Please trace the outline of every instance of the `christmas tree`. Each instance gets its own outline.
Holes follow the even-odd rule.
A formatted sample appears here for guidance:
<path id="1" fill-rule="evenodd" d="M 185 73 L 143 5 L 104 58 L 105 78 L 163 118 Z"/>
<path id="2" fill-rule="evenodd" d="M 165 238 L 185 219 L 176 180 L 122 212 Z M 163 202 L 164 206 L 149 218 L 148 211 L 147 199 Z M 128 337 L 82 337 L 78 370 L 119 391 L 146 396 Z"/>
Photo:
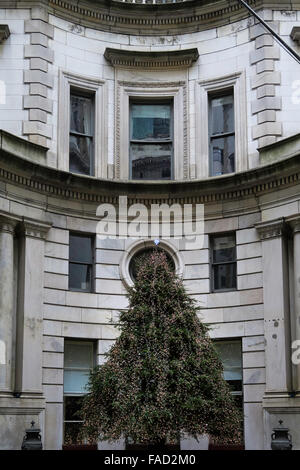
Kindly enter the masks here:
<path id="1" fill-rule="evenodd" d="M 241 417 L 222 373 L 222 364 L 208 334 L 208 327 L 201 322 L 197 315 L 198 308 L 192 298 L 188 295 L 182 282 L 175 274 L 162 250 L 154 249 L 151 253 L 141 257 L 137 271 L 137 277 L 133 287 L 128 290 L 129 308 L 120 314 L 120 335 L 107 355 L 107 361 L 91 372 L 88 387 L 82 410 L 84 422 L 83 433 L 91 439 L 98 440 L 115 440 L 126 437 L 137 443 L 150 444 L 175 443 L 184 433 L 196 437 L 202 434 L 208 434 L 216 441 L 235 443 L 239 441 L 241 433 Z"/>

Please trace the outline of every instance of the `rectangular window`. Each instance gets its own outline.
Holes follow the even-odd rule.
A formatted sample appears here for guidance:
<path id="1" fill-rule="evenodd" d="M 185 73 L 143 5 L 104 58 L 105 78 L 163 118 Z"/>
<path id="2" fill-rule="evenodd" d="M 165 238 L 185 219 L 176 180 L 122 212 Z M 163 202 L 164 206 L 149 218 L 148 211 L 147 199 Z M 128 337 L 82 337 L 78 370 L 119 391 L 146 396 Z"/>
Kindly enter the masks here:
<path id="1" fill-rule="evenodd" d="M 230 388 L 235 401 L 236 405 L 241 411 L 241 418 L 243 421 L 243 380 L 242 357 L 242 352 L 241 339 L 235 340 L 216 340 L 214 343 L 220 357 L 223 367 L 223 376 Z M 232 445 L 224 444 L 220 442 L 216 443 L 213 439 L 210 439 L 209 446 L 209 450 L 244 450 L 243 437 L 242 435 L 242 442 Z M 242 434 L 243 434 L 243 424 L 241 421 Z"/>
<path id="2" fill-rule="evenodd" d="M 243 388 L 242 365 L 242 357 L 241 340 L 232 340 L 228 341 L 223 340 L 221 341 L 215 341 L 215 345 L 218 352 L 220 356 L 223 366 L 223 374 L 224 378 L 230 386 L 232 395 L 235 397 L 237 405 L 242 409 L 243 401 Z"/>
<path id="3" fill-rule="evenodd" d="M 212 291 L 218 291 L 235 290 L 237 286 L 236 264 L 236 243 L 235 234 L 223 234 L 221 235 L 215 235 L 211 236 L 211 271 Z"/>
<path id="4" fill-rule="evenodd" d="M 232 91 L 230 93 L 222 95 L 215 95 L 209 96 L 209 126 L 210 148 L 210 175 L 215 176 L 235 172 L 235 134 L 234 111 L 234 96 Z"/>
<path id="5" fill-rule="evenodd" d="M 152 180 L 169 180 L 173 178 L 173 116 L 173 108 L 171 102 L 149 103 L 145 103 L 131 102 L 130 107 L 130 175 L 131 179 Z"/>
<path id="6" fill-rule="evenodd" d="M 69 240 L 69 290 L 92 292 L 93 286 L 94 242 L 94 238 L 93 236 L 70 233 Z"/>
<path id="7" fill-rule="evenodd" d="M 86 444 L 81 441 L 79 435 L 82 424 L 82 419 L 80 412 L 83 397 L 86 392 L 86 387 L 88 380 L 90 370 L 94 367 L 94 346 L 92 342 L 82 341 L 65 341 L 64 354 L 64 445 Z"/>
<path id="8" fill-rule="evenodd" d="M 93 175 L 94 173 L 94 120 L 94 100 L 92 96 L 80 94 L 75 91 L 71 91 L 70 100 L 70 124 L 69 147 L 69 171 L 71 172 L 88 175 Z"/>

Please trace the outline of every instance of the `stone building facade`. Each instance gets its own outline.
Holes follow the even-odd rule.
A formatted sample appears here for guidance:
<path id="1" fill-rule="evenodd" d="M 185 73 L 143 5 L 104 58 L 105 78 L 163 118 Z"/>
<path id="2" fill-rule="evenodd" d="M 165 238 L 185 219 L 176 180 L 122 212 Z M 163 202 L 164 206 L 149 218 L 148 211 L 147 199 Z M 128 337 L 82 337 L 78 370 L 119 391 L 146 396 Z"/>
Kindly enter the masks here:
<path id="1" fill-rule="evenodd" d="M 280 419 L 290 429 L 294 449 L 300 449 L 300 367 L 296 349 L 300 347 L 300 146 L 299 65 L 279 46 L 268 32 L 237 2 L 126 0 L 26 0 L 13 2 L 0 0 L 0 449 L 20 449 L 25 429 L 33 419 L 40 426 L 44 449 L 61 449 L 66 442 L 66 429 L 79 424 L 67 407 L 82 394 L 83 378 L 90 367 L 105 360 L 104 355 L 118 335 L 118 312 L 127 306 L 126 291 L 131 281 L 129 269 L 131 258 L 154 241 L 149 240 L 97 238 L 97 208 L 102 204 L 119 205 L 119 196 L 126 196 L 128 204 L 180 204 L 200 204 L 204 206 L 204 238 L 201 247 L 190 248 L 184 239 L 161 239 L 161 245 L 170 255 L 187 289 L 199 304 L 199 317 L 211 327 L 210 334 L 223 353 L 225 378 L 232 382 L 244 412 L 244 449 L 270 449 L 271 434 Z M 283 5 L 276 1 L 254 0 L 249 3 L 289 45 L 299 52 L 300 2 Z M 203 437 L 197 442 L 188 437 L 180 441 L 181 449 L 209 448 L 209 437 Z M 230 268 L 218 267 L 214 255 L 222 245 L 228 248 Z M 125 440 L 115 443 L 98 443 L 98 448 L 125 449 Z M 76 258 L 75 247 L 89 245 L 91 250 L 82 249 L 82 258 Z"/>

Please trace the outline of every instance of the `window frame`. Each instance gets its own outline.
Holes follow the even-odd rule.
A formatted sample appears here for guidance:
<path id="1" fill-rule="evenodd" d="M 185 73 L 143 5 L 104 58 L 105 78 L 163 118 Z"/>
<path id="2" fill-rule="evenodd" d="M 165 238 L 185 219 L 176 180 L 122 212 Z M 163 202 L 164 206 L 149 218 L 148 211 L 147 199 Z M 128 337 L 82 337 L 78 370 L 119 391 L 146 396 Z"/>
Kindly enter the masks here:
<path id="1" fill-rule="evenodd" d="M 81 174 L 85 177 L 108 178 L 108 128 L 107 95 L 107 86 L 105 81 L 86 76 L 81 76 L 60 70 L 59 75 L 58 117 L 59 124 L 58 128 L 57 149 L 58 169 L 69 172 L 69 143 L 70 121 L 70 99 L 71 89 L 83 94 L 94 95 L 94 164 L 93 175 L 89 175 Z"/>
<path id="2" fill-rule="evenodd" d="M 69 131 L 69 141 L 71 135 L 81 137 L 87 139 L 91 139 L 91 144 L 90 167 L 90 171 L 88 174 L 84 173 L 76 172 L 73 171 L 73 173 L 81 175 L 90 176 L 95 176 L 95 110 L 95 93 L 89 93 L 85 90 L 81 91 L 81 90 L 72 86 L 70 88 L 70 119 L 71 117 L 71 96 L 75 96 L 87 98 L 91 99 L 91 134 L 84 134 L 76 132 L 71 130 L 71 125 Z M 70 146 L 69 149 L 69 172 L 71 172 L 70 167 Z"/>
<path id="3" fill-rule="evenodd" d="M 66 344 L 78 344 L 82 345 L 83 344 L 87 345 L 87 344 L 91 345 L 92 353 L 91 355 L 92 359 L 92 365 L 89 369 L 90 372 L 96 365 L 96 346 L 94 341 L 90 340 L 82 340 L 67 338 L 65 338 L 64 343 L 64 354 L 63 377 L 63 447 L 73 448 L 77 446 L 82 446 L 82 444 L 65 444 L 65 423 L 83 423 L 83 420 L 66 420 L 65 417 L 66 408 L 65 397 L 81 397 L 87 395 L 84 393 L 65 393 L 64 388 L 64 374 L 65 370 L 70 370 L 65 367 L 65 356 Z M 72 369 L 75 370 L 83 370 L 82 368 Z M 89 444 L 87 446 L 89 447 L 94 446 Z"/>
<path id="4" fill-rule="evenodd" d="M 195 89 L 196 116 L 195 151 L 196 177 L 199 179 L 204 178 L 212 178 L 221 177 L 224 175 L 216 176 L 210 176 L 210 158 L 209 125 L 209 110 L 208 95 L 220 93 L 233 89 L 234 97 L 235 146 L 235 173 L 245 171 L 249 168 L 248 157 L 247 101 L 246 80 L 246 76 L 245 72 L 237 72 L 232 74 L 223 76 L 219 76 L 197 81 Z"/>
<path id="5" fill-rule="evenodd" d="M 234 87 L 229 88 L 225 89 L 214 92 L 208 92 L 208 118 L 209 140 L 209 176 L 222 176 L 226 174 L 234 173 L 236 168 L 236 152 L 235 119 L 234 104 L 235 100 L 234 91 Z M 234 138 L 234 172 L 223 173 L 220 175 L 214 175 L 212 170 L 213 168 L 213 160 L 212 143 L 215 139 L 231 137 L 232 135 Z M 217 134 L 212 134 L 212 119 L 213 115 L 212 106 L 212 100 L 216 98 L 226 97 L 229 96 L 233 96 L 233 114 L 234 128 L 232 132 L 225 132 Z"/>
<path id="6" fill-rule="evenodd" d="M 209 235 L 209 252 L 210 274 L 210 289 L 211 293 L 228 292 L 233 292 L 238 290 L 237 285 L 237 254 L 236 233 L 234 230 L 229 232 L 221 232 L 213 233 Z M 213 242 L 214 238 L 229 236 L 234 235 L 235 241 L 235 256 L 233 261 L 223 262 L 219 262 L 215 263 L 213 260 Z M 214 269 L 213 269 L 215 265 L 224 265 L 227 264 L 235 264 L 236 268 L 235 269 L 235 280 L 236 280 L 234 288 L 215 289 L 214 282 Z"/>
<path id="7" fill-rule="evenodd" d="M 130 100 L 135 100 L 139 101 L 148 100 L 158 101 L 163 100 L 173 100 L 173 133 L 174 137 L 173 146 L 173 181 L 187 179 L 190 173 L 189 164 L 188 137 L 187 93 L 187 82 L 182 80 L 170 82 L 166 82 L 158 80 L 154 82 L 142 81 L 138 82 L 120 80 L 116 76 L 116 102 L 115 125 L 115 179 L 122 180 L 129 180 L 129 167 L 130 163 L 129 158 L 129 119 L 124 119 L 124 115 L 129 117 L 129 104 Z M 167 180 L 146 180 L 156 182 L 160 181 L 164 182 Z M 123 73 L 118 70 L 118 75 Z"/>
<path id="8" fill-rule="evenodd" d="M 68 272 L 68 291 L 74 292 L 89 293 L 95 293 L 95 265 L 96 253 L 95 255 L 96 246 L 95 235 L 90 233 L 73 231 L 69 231 L 69 243 Z M 92 241 L 91 246 L 92 244 L 92 263 L 74 262 L 70 260 L 70 236 L 76 236 L 84 238 L 90 238 Z M 78 289 L 70 287 L 70 264 L 75 264 L 86 265 L 91 266 L 91 284 L 90 289 Z"/>
<path id="9" fill-rule="evenodd" d="M 174 99 L 149 99 L 144 99 L 146 98 L 140 100 L 136 98 L 130 98 L 129 101 L 129 140 L 129 179 L 135 181 L 170 181 L 174 180 Z M 147 179 L 132 179 L 132 169 L 131 146 L 132 142 L 134 144 L 150 144 L 171 143 L 172 148 L 171 153 L 171 175 L 169 179 L 159 179 L 155 180 Z M 131 139 L 131 129 L 132 124 L 131 115 L 131 109 L 134 104 L 142 105 L 153 104 L 168 104 L 170 107 L 170 117 L 171 115 L 170 124 L 170 140 L 159 140 L 159 139 L 151 141 L 147 140 L 139 140 Z"/>

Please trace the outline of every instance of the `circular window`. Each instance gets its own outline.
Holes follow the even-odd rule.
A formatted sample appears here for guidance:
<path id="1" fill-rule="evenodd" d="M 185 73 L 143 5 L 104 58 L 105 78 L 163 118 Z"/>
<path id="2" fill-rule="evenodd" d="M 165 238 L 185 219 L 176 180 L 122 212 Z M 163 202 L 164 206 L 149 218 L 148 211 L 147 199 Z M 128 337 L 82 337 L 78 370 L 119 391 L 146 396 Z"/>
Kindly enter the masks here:
<path id="1" fill-rule="evenodd" d="M 165 250 L 161 248 L 154 248 L 148 247 L 150 248 L 146 248 L 142 249 L 135 254 L 131 259 L 129 265 L 129 274 L 133 282 L 136 281 L 138 270 L 140 265 L 146 263 L 150 256 L 154 251 L 158 251 L 162 252 L 166 255 L 167 261 L 169 266 L 172 271 L 175 271 L 175 264 L 173 259 L 171 255 Z"/>
<path id="2" fill-rule="evenodd" d="M 134 242 L 127 247 L 121 260 L 119 270 L 120 268 L 120 277 L 127 288 L 133 286 L 136 279 L 138 267 L 139 263 L 144 261 L 154 250 L 160 250 L 164 252 L 167 258 L 170 267 L 178 276 L 183 277 L 184 273 L 184 265 L 178 249 L 173 243 L 165 240 L 160 240 L 159 245 L 155 246 L 153 240 L 146 240 L 142 241 L 140 240 Z"/>

